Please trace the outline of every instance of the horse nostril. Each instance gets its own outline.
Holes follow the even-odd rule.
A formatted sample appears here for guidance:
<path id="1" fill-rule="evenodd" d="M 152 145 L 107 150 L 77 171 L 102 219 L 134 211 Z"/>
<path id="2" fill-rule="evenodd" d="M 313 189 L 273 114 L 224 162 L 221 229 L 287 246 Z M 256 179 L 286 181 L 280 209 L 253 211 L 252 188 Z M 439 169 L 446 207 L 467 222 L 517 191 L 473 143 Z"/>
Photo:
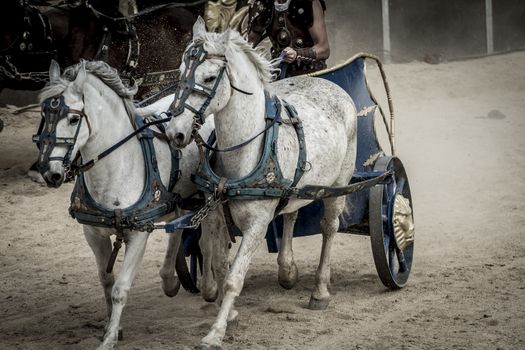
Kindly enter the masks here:
<path id="1" fill-rule="evenodd" d="M 61 181 L 62 177 L 60 174 L 56 173 L 54 173 L 53 175 L 52 173 L 51 180 L 55 183 L 59 183 L 57 182 Z"/>
<path id="2" fill-rule="evenodd" d="M 183 144 L 185 137 L 183 133 L 178 133 L 175 135 L 175 139 L 176 143 L 180 145 Z"/>

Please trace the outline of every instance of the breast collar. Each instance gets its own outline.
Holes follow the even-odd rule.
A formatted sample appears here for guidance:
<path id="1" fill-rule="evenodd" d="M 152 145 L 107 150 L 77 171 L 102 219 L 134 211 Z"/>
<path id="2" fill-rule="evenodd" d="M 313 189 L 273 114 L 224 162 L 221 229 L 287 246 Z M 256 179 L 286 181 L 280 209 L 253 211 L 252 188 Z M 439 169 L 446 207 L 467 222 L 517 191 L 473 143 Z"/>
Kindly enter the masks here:
<path id="1" fill-rule="evenodd" d="M 229 179 L 219 176 L 214 172 L 210 163 L 211 152 L 208 148 L 196 174 L 192 175 L 192 179 L 200 190 L 212 193 L 218 191 L 227 198 L 244 199 L 264 199 L 277 198 L 286 199 L 291 188 L 295 187 L 305 172 L 307 164 L 306 148 L 303 127 L 294 107 L 284 101 L 282 102 L 275 96 L 271 96 L 265 90 L 265 121 L 267 126 L 273 123 L 273 126 L 269 128 L 265 134 L 264 146 L 261 157 L 255 169 L 246 176 L 238 179 Z M 277 155 L 277 143 L 279 128 L 282 123 L 293 125 L 296 131 L 299 143 L 299 154 L 294 179 L 290 180 L 284 177 L 280 168 Z M 284 120 L 280 117 L 283 104 L 289 118 Z M 210 137 L 208 143 L 213 144 L 217 138 L 214 131 Z"/>
<path id="2" fill-rule="evenodd" d="M 137 135 L 140 143 L 145 165 L 145 184 L 138 201 L 127 208 L 112 210 L 106 208 L 96 202 L 90 194 L 86 186 L 84 174 L 80 173 L 77 178 L 71 197 L 71 204 L 69 210 L 70 215 L 80 223 L 94 226 L 114 228 L 118 225 L 123 229 L 146 231 L 150 232 L 154 229 L 153 220 L 173 211 L 181 202 L 181 195 L 171 192 L 181 174 L 179 166 L 181 155 L 180 151 L 172 150 L 172 164 L 168 189 L 162 183 L 158 166 L 153 142 L 154 132 L 147 127 Z M 138 128 L 145 124 L 144 118 L 137 115 L 135 121 Z"/>

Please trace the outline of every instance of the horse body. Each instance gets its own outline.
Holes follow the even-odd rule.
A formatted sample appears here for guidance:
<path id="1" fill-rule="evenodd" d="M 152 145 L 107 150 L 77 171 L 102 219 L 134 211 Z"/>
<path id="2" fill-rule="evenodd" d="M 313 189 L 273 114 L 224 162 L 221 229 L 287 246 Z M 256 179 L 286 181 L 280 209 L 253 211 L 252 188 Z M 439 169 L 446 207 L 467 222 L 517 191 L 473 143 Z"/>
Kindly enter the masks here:
<path id="1" fill-rule="evenodd" d="M 85 120 L 79 120 L 73 111 L 56 125 L 56 135 L 62 137 L 73 137 L 80 122 L 78 136 L 72 151 L 72 158 L 79 151 L 84 160 L 91 159 L 129 134 L 134 131 L 129 114 L 135 112 L 130 98 L 136 92 L 123 86 L 116 72 L 102 62 L 84 62 L 64 72 L 64 76 L 76 77 L 73 82 L 60 77 L 58 65 L 52 65 L 50 72 L 50 86 L 42 91 L 41 100 L 58 95 L 63 96 L 65 104 L 71 109 L 83 111 Z M 84 225 L 84 235 L 95 255 L 100 280 L 104 290 L 108 308 L 109 320 L 103 342 L 99 349 L 112 349 L 118 340 L 120 319 L 130 288 L 142 259 L 149 234 L 148 232 L 124 230 L 124 239 L 126 249 L 122 267 L 116 281 L 112 273 L 105 272 L 112 250 L 110 236 L 115 233 L 114 229 Z M 107 209 L 125 208 L 135 204 L 141 195 L 145 182 L 145 164 L 138 138 L 133 138 L 83 174 L 87 189 L 96 202 Z M 171 235 L 163 266 L 160 271 L 164 292 L 169 296 L 175 296 L 180 285 L 174 273 L 175 260 L 181 235 L 177 233 Z M 185 198 L 196 191 L 189 178 L 189 174 L 195 171 L 197 166 L 198 151 L 195 146 L 182 151 L 180 166 L 182 176 L 173 190 Z M 162 181 L 167 187 L 171 166 L 171 156 L 168 144 L 158 139 L 154 141 L 157 161 Z M 43 175 L 50 186 L 59 187 L 64 177 L 64 164 L 58 160 L 49 160 L 49 168 Z M 162 100 L 147 108 L 149 112 L 161 112 L 167 107 Z M 51 157 L 64 157 L 67 148 L 57 145 L 51 153 Z M 210 125 L 207 132 L 214 126 Z"/>
<path id="2" fill-rule="evenodd" d="M 196 45 L 202 45 L 208 57 L 198 64 L 197 69 L 192 62 L 189 68 L 194 70 L 193 76 L 187 77 L 201 86 L 215 89 L 215 94 L 207 100 L 201 93 L 190 93 L 182 103 L 185 107 L 181 112 L 180 107 L 183 94 L 178 95 L 171 108 L 180 114 L 172 119 L 166 133 L 178 146 L 185 146 L 191 139 L 192 130 L 199 126 L 193 122 L 194 114 L 191 110 L 199 110 L 199 106 L 209 104 L 205 116 L 214 113 L 218 148 L 225 148 L 239 144 L 265 128 L 265 90 L 294 105 L 303 124 L 307 151 L 307 160 L 311 166 L 298 183 L 297 188 L 306 185 L 344 186 L 349 183 L 354 170 L 356 150 L 356 113 L 354 104 L 348 94 L 334 84 L 316 78 L 300 77 L 269 84 L 269 63 L 259 55 L 236 33 L 228 31 L 221 35 L 206 33 L 203 23 L 199 19 L 194 27 L 194 40 L 185 55 L 194 53 Z M 214 325 L 201 344 L 203 348 L 214 348 L 220 346 L 226 330 L 227 321 L 235 315 L 234 300 L 241 292 L 248 267 L 257 247 L 263 240 L 268 225 L 274 217 L 280 198 L 257 200 L 237 200 L 233 196 L 229 201 L 234 222 L 243 233 L 243 240 L 224 282 L 222 305 Z M 332 239 L 339 226 L 339 216 L 344 208 L 344 197 L 324 199 L 325 213 L 321 223 L 323 242 L 320 262 L 316 275 L 316 285 L 310 300 L 310 309 L 326 309 L 329 300 L 330 266 L 330 252 Z M 242 148 L 226 153 L 217 153 L 216 174 L 233 180 L 246 176 L 257 166 L 263 150 L 263 141 L 261 136 Z M 279 129 L 279 137 L 277 143 L 279 165 L 285 178 L 293 179 L 297 166 L 299 146 L 296 132 L 292 126 L 282 124 Z M 280 211 L 286 216 L 282 252 L 278 259 L 279 265 L 284 265 L 282 274 L 294 274 L 293 254 L 291 250 L 291 236 L 297 209 L 311 201 L 290 199 L 286 207 Z M 183 75 L 188 74 L 187 59 L 180 68 Z M 240 93 L 239 88 L 249 93 Z M 220 80 L 222 68 L 225 72 Z M 282 119 L 287 118 L 282 111 Z"/>

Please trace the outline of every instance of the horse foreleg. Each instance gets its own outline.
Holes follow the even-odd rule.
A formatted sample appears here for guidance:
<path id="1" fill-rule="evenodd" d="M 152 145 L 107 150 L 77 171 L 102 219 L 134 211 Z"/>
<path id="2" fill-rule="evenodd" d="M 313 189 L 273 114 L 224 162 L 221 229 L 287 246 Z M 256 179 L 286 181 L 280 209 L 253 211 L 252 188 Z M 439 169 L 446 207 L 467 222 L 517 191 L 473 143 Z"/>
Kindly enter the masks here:
<path id="1" fill-rule="evenodd" d="M 204 299 L 211 302 L 217 300 L 222 301 L 222 291 L 223 283 L 229 267 L 229 250 L 230 238 L 227 232 L 222 211 L 219 207 L 205 219 L 202 223 L 203 234 L 199 243 L 204 257 L 204 268 L 201 289 Z"/>
<path id="2" fill-rule="evenodd" d="M 216 247 L 213 252 L 213 263 L 214 275 L 219 288 L 219 294 L 218 298 L 219 302 L 222 302 L 224 296 L 223 291 L 224 282 L 229 269 L 229 252 L 231 245 L 231 239 L 227 230 L 222 213 L 219 217 L 221 224 L 218 228 L 217 235 L 215 239 Z M 229 316 L 228 321 L 230 321 L 236 318 L 237 312 L 232 309 Z"/>
<path id="3" fill-rule="evenodd" d="M 84 235 L 88 244 L 94 253 L 97 265 L 99 279 L 104 290 L 105 297 L 108 315 L 108 320 L 111 316 L 112 308 L 111 293 L 114 283 L 114 277 L 113 273 L 107 273 L 106 270 L 110 255 L 111 255 L 112 247 L 109 230 L 105 229 L 95 228 L 91 226 L 84 225 L 83 228 Z"/>
<path id="4" fill-rule="evenodd" d="M 344 197 L 337 197 L 324 200 L 325 212 L 323 219 L 321 221 L 321 231 L 323 239 L 320 260 L 316 275 L 315 287 L 312 293 L 308 308 L 314 310 L 323 310 L 327 308 L 329 303 L 330 297 L 329 289 L 330 281 L 330 257 L 333 238 L 337 232 L 339 225 L 339 217 L 344 207 Z"/>
<path id="5" fill-rule="evenodd" d="M 202 297 L 208 302 L 214 302 L 218 296 L 218 287 L 219 285 L 216 280 L 213 266 L 215 262 L 214 260 L 216 255 L 215 251 L 218 247 L 219 242 L 217 241 L 218 233 L 221 229 L 220 224 L 218 220 L 219 216 L 218 211 L 214 210 L 208 214 L 208 215 L 201 223 L 202 233 L 199 244 L 203 258 L 203 266 L 202 277 L 200 287 Z"/>
<path id="6" fill-rule="evenodd" d="M 267 226 L 272 218 L 273 211 L 261 210 L 254 206 L 253 211 L 249 212 L 244 211 L 245 215 L 242 220 L 244 225 L 238 227 L 243 231 L 243 238 L 232 265 L 225 279 L 223 286 L 223 300 L 217 317 L 209 333 L 201 340 L 201 349 L 219 349 L 227 327 L 227 322 L 235 317 L 236 313 L 233 309 L 235 299 L 240 293 L 243 287 L 245 277 L 251 260 L 261 242 L 263 241 Z M 249 214 L 257 212 L 257 216 Z"/>
<path id="7" fill-rule="evenodd" d="M 175 274 L 175 265 L 179 246 L 181 242 L 182 230 L 178 230 L 174 233 L 169 235 L 169 240 L 167 249 L 163 265 L 159 272 L 160 277 L 162 278 L 162 287 L 165 294 L 169 297 L 174 297 L 178 293 L 180 286 L 180 281 Z"/>
<path id="8" fill-rule="evenodd" d="M 278 278 L 279 284 L 286 289 L 291 289 L 297 283 L 298 277 L 298 271 L 297 266 L 294 260 L 292 245 L 294 227 L 298 212 L 283 215 L 283 235 L 277 259 L 279 267 Z"/>
<path id="9" fill-rule="evenodd" d="M 126 303 L 130 288 L 135 277 L 138 267 L 142 261 L 149 233 L 145 232 L 132 231 L 127 234 L 126 249 L 124 258 L 121 270 L 111 292 L 112 310 L 110 320 L 103 341 L 98 350 L 104 350 L 113 349 L 118 340 L 119 326 L 123 309 Z"/>

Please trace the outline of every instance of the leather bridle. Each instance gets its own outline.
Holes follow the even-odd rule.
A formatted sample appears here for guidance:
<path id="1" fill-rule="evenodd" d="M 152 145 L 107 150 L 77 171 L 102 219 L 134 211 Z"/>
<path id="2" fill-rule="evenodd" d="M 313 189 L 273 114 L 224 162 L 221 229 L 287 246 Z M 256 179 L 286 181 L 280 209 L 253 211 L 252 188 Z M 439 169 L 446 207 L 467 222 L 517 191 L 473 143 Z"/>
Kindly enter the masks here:
<path id="1" fill-rule="evenodd" d="M 91 135 L 91 127 L 84 110 L 73 109 L 66 105 L 63 94 L 45 99 L 42 104 L 42 119 L 37 134 L 33 136 L 33 142 L 37 144 L 39 148 L 38 170 L 42 175 L 49 170 L 49 161 L 61 161 L 67 173 L 72 163 L 71 157 L 73 149 L 75 145 L 82 125 L 82 122 L 85 118 L 89 131 Z M 73 137 L 61 137 L 57 136 L 56 131 L 57 126 L 60 121 L 68 117 L 71 114 L 78 114 L 79 120 Z M 65 146 L 67 149 L 65 156 L 50 156 L 56 146 Z"/>
<path id="2" fill-rule="evenodd" d="M 180 115 L 187 109 L 194 113 L 194 120 L 192 130 L 198 130 L 205 121 L 204 113 L 215 96 L 219 85 L 226 72 L 227 58 L 223 55 L 210 55 L 204 48 L 204 42 L 200 40 L 196 40 L 193 44 L 186 52 L 183 57 L 185 65 L 185 69 L 181 74 L 181 79 L 175 91 L 175 97 L 173 102 L 170 107 L 170 112 L 172 117 L 176 117 Z M 211 88 L 204 85 L 200 84 L 195 81 L 195 73 L 197 68 L 208 59 L 219 59 L 225 63 L 220 69 L 214 84 Z M 196 93 L 205 96 L 206 98 L 198 110 L 186 102 L 187 100 L 192 93 Z M 229 78 L 231 89 L 247 95 L 253 94 L 245 91 L 234 86 Z"/>

